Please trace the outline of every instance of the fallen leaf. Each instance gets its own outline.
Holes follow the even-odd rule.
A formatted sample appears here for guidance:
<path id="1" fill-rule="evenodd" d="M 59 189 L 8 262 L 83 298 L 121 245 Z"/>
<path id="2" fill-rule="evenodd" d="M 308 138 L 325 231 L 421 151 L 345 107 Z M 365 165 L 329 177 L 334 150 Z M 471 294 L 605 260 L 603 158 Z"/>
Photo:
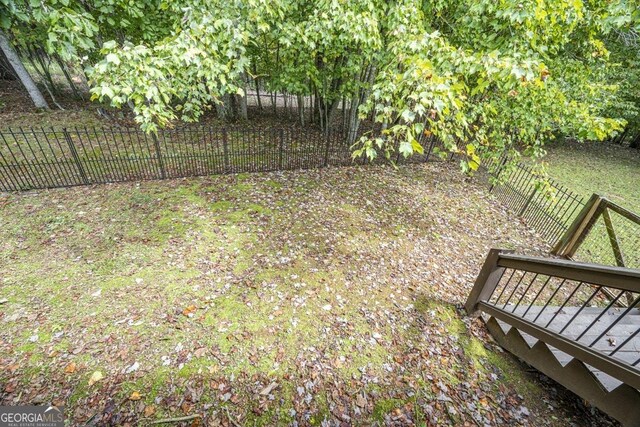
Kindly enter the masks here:
<path id="1" fill-rule="evenodd" d="M 147 405 L 144 410 L 144 415 L 145 417 L 149 417 L 155 414 L 156 409 L 154 405 Z"/>
<path id="2" fill-rule="evenodd" d="M 141 396 L 139 392 L 135 391 L 130 395 L 129 400 L 136 401 L 141 399 Z"/>
<path id="3" fill-rule="evenodd" d="M 71 362 L 71 363 L 67 365 L 65 369 L 65 373 L 66 373 L 70 374 L 75 372 L 76 370 L 76 364 L 75 362 Z"/>
<path id="4" fill-rule="evenodd" d="M 197 309 L 195 305 L 191 305 L 189 306 L 183 310 L 182 314 L 188 317 L 191 317 L 196 310 Z"/>
<path id="5" fill-rule="evenodd" d="M 97 382 L 101 381 L 104 377 L 104 375 L 99 371 L 95 371 L 91 376 L 89 380 L 88 385 L 91 386 Z"/>
<path id="6" fill-rule="evenodd" d="M 265 395 L 265 396 L 271 393 L 271 391 L 277 387 L 278 385 L 278 383 L 277 382 L 273 382 L 261 390 L 259 394 L 261 395 Z"/>

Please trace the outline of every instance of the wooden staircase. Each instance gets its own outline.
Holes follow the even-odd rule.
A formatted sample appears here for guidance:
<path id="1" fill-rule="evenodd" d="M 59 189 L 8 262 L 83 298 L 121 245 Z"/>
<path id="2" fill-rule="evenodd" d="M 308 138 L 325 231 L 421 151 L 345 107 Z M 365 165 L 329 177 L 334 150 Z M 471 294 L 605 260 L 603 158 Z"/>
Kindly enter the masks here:
<path id="1" fill-rule="evenodd" d="M 488 329 L 498 344 L 527 363 L 627 426 L 640 426 L 640 309 L 640 270 L 635 270 L 578 263 L 571 261 L 520 256 L 493 249 L 489 254 L 466 305 L 468 313 L 481 315 Z"/>

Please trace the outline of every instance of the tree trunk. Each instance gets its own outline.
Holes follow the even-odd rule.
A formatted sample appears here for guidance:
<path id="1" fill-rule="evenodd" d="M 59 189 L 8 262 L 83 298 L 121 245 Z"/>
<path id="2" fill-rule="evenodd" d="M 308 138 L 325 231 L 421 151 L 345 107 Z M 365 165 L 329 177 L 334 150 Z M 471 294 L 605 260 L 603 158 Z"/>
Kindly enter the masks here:
<path id="1" fill-rule="evenodd" d="M 622 145 L 624 141 L 629 130 L 629 127 L 628 127 L 615 139 L 614 143 L 621 145 Z"/>
<path id="2" fill-rule="evenodd" d="M 29 94 L 37 109 L 50 109 L 45 99 L 33 80 L 25 68 L 17 54 L 10 43 L 4 32 L 0 31 L 0 48 L 13 68 L 16 74 Z"/>
<path id="3" fill-rule="evenodd" d="M 327 114 L 325 126 L 326 126 L 328 132 L 331 132 L 340 103 L 341 99 L 337 99 L 332 102 L 330 106 L 328 104 L 325 108 Z"/>
<path id="4" fill-rule="evenodd" d="M 247 105 L 247 100 L 246 93 L 244 96 L 236 95 L 237 115 L 240 119 L 246 121 L 248 120 Z"/>
<path id="5" fill-rule="evenodd" d="M 229 119 L 231 115 L 232 111 L 231 100 L 231 96 L 228 94 L 224 94 L 221 98 L 215 105 L 218 118 L 224 120 Z"/>
<path id="6" fill-rule="evenodd" d="M 277 101 L 276 94 L 273 92 L 271 92 L 271 99 L 273 110 L 274 117 L 277 117 Z"/>
<path id="7" fill-rule="evenodd" d="M 304 127 L 304 96 L 302 95 L 297 95 L 297 103 L 300 125 Z"/>
<path id="8" fill-rule="evenodd" d="M 0 80 L 16 80 L 16 76 L 11 66 L 2 49 L 0 49 Z"/>
<path id="9" fill-rule="evenodd" d="M 260 113 L 261 112 L 263 111 L 263 108 L 260 95 L 260 87 L 259 82 L 257 77 L 254 79 L 256 91 L 257 101 Z"/>
<path id="10" fill-rule="evenodd" d="M 63 60 L 57 55 L 55 55 L 54 58 L 62 71 L 74 94 L 76 98 L 84 100 L 84 98 L 77 88 L 71 76 L 68 71 L 67 67 Z"/>

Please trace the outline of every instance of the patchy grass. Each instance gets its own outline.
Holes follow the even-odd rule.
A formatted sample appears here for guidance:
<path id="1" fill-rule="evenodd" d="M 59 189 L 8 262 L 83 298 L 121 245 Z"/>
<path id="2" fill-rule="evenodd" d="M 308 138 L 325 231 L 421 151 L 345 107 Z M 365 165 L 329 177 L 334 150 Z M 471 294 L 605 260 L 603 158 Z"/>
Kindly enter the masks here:
<path id="1" fill-rule="evenodd" d="M 500 208 L 492 205 L 481 187 L 465 182 L 447 165 L 432 164 L 399 168 L 348 168 L 111 185 L 6 195 L 0 201 L 0 299 L 7 301 L 0 305 L 0 404 L 64 403 L 73 424 L 93 422 L 117 425 L 200 413 L 210 425 L 238 425 L 307 425 L 346 424 L 433 425 L 473 423 L 547 425 L 608 421 L 588 411 L 575 397 L 551 391 L 507 355 L 497 353 L 478 326 L 459 311 L 489 247 L 540 248 L 539 243 Z M 98 370 L 105 377 L 94 383 L 89 379 Z"/>
<path id="2" fill-rule="evenodd" d="M 597 193 L 622 206 L 636 213 L 640 212 L 640 192 L 637 187 L 640 180 L 640 150 L 603 143 L 584 143 L 566 142 L 550 148 L 547 160 L 550 175 L 569 188 L 588 199 L 593 193 Z M 576 260 L 611 265 L 617 264 L 604 221 L 599 219 L 575 255 Z M 640 255 L 637 250 L 640 240 L 640 226 L 615 213 L 611 213 L 611 218 L 626 266 L 632 268 L 640 268 Z"/>
<path id="3" fill-rule="evenodd" d="M 640 212 L 640 191 L 638 191 L 638 182 L 640 182 L 640 150 L 604 143 L 590 143 L 560 142 L 556 145 L 550 145 L 548 154 L 545 158 L 550 176 L 587 199 L 594 193 L 601 194 L 614 202 L 635 212 Z"/>

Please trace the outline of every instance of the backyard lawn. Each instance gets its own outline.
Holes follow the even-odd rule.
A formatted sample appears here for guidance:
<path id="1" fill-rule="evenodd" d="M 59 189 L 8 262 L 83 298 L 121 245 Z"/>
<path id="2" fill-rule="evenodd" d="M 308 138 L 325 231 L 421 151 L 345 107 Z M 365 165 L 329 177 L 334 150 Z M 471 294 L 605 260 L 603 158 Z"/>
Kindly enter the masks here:
<path id="1" fill-rule="evenodd" d="M 607 143 L 596 143 L 560 142 L 558 144 L 550 145 L 548 155 L 544 160 L 547 162 L 549 175 L 565 186 L 581 195 L 587 199 L 595 192 L 608 198 L 612 201 L 634 212 L 640 212 L 640 150 Z"/>
<path id="2" fill-rule="evenodd" d="M 48 403 L 62 404 L 73 425 L 144 425 L 167 418 L 189 425 L 236 426 L 288 424 L 307 425 L 607 425 L 612 422 L 568 392 L 499 350 L 486 334 L 481 322 L 465 317 L 461 308 L 489 247 L 517 249 L 519 253 L 537 253 L 548 249 L 529 231 L 497 205 L 479 183 L 465 181 L 454 164 L 424 164 L 395 169 L 388 167 L 346 168 L 145 182 L 0 195 L 0 405 Z"/>
<path id="3" fill-rule="evenodd" d="M 588 143 L 564 142 L 550 146 L 548 158 L 544 158 L 548 166 L 549 175 L 574 192 L 582 196 L 585 202 L 594 192 L 633 212 L 640 213 L 640 150 L 607 143 Z M 599 218 L 574 256 L 576 260 L 612 265 L 617 265 L 617 261 L 604 220 Z M 638 250 L 640 243 L 640 224 L 633 222 L 618 214 L 610 212 L 612 226 L 622 253 L 621 258 L 627 267 L 640 269 L 640 254 Z"/>

